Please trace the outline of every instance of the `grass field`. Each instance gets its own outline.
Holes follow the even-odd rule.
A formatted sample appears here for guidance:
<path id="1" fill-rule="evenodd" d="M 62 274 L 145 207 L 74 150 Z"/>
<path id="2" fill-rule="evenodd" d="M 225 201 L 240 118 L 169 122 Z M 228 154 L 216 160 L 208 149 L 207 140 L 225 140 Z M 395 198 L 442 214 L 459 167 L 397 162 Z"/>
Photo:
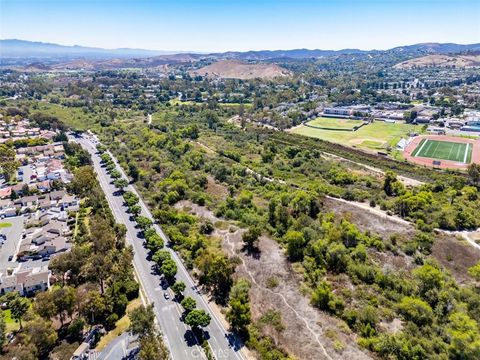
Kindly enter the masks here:
<path id="1" fill-rule="evenodd" d="M 408 133 L 413 132 L 422 133 L 422 127 L 403 123 L 386 123 L 382 121 L 376 121 L 372 123 L 364 126 L 358 130 L 350 132 L 346 131 L 339 131 L 319 129 L 303 126 L 294 129 L 292 132 L 311 137 L 318 138 L 336 143 L 343 144 L 348 146 L 361 148 L 369 150 L 380 150 L 395 146 L 398 141 L 403 137 L 408 137 Z"/>
<path id="2" fill-rule="evenodd" d="M 422 157 L 436 159 L 455 161 L 455 162 L 470 163 L 472 154 L 472 144 L 427 139 L 423 139 L 415 149 L 411 155 L 415 157 Z"/>
<path id="3" fill-rule="evenodd" d="M 307 123 L 307 124 L 312 126 L 324 128 L 329 129 L 341 129 L 352 130 L 356 127 L 362 125 L 363 121 L 359 120 L 341 119 L 333 118 L 319 117 Z"/>

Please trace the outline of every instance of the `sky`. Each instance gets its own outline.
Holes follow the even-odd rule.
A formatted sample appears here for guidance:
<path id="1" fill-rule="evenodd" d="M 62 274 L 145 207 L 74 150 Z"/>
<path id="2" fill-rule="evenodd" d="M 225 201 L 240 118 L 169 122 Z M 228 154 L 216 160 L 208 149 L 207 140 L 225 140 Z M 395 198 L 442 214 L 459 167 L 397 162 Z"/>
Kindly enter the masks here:
<path id="1" fill-rule="evenodd" d="M 288 49 L 302 48 L 317 49 L 341 49 L 346 48 L 379 49 L 424 42 L 452 42 L 465 44 L 480 42 L 480 0 L 255 0 L 47 0 L 0 0 L 0 38 L 49 42 L 67 45 L 79 45 L 112 48 L 122 47 L 175 51 L 197 51 L 201 52 Z"/>

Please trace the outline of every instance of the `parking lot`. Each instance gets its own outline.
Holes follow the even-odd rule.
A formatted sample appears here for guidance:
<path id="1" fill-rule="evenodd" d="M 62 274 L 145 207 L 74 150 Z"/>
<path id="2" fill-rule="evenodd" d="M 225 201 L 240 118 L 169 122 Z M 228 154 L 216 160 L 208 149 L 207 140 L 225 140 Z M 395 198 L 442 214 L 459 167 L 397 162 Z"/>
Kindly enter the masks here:
<path id="1" fill-rule="evenodd" d="M 0 228 L 0 232 L 6 235 L 6 240 L 0 248 L 0 271 L 10 268 L 16 267 L 17 264 L 13 262 L 8 260 L 10 256 L 14 255 L 16 250 L 19 245 L 21 239 L 21 235 L 24 228 L 24 220 L 23 216 L 19 216 L 15 217 L 12 217 L 0 220 L 0 223 L 8 223 L 12 226 Z"/>
<path id="2" fill-rule="evenodd" d="M 19 167 L 19 170 L 23 173 L 22 176 L 22 183 L 27 184 L 29 184 L 31 179 L 31 175 L 33 174 L 33 170 L 30 165 L 27 165 Z"/>

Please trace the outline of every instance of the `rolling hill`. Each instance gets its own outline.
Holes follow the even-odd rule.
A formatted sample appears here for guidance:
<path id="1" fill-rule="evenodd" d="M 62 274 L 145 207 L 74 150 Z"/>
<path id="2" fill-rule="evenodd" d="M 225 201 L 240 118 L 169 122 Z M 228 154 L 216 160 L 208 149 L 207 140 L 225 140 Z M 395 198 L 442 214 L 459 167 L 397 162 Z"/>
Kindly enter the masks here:
<path id="1" fill-rule="evenodd" d="M 224 78 L 249 79 L 255 78 L 270 79 L 281 77 L 290 76 L 291 72 L 275 64 L 251 64 L 233 60 L 223 60 L 211 64 L 196 70 L 191 71 L 192 74 L 204 76 Z"/>
<path id="2" fill-rule="evenodd" d="M 435 67 L 450 67 L 461 68 L 476 67 L 480 67 L 480 55 L 453 55 L 437 54 L 433 54 L 404 61 L 395 65 L 394 67 L 399 69 L 404 68 L 412 68 Z"/>

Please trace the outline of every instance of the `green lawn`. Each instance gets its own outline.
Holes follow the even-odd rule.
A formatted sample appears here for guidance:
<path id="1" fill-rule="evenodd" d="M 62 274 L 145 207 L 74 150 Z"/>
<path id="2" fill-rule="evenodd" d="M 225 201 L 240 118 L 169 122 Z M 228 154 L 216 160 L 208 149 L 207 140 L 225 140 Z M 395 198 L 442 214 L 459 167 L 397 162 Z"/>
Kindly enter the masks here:
<path id="1" fill-rule="evenodd" d="M 359 120 L 342 119 L 334 118 L 319 117 L 309 122 L 308 121 L 307 125 L 328 129 L 339 129 L 352 130 L 356 127 L 362 125 L 363 121 Z"/>
<path id="2" fill-rule="evenodd" d="M 55 116 L 60 119 L 64 123 L 77 129 L 83 130 L 87 128 L 95 123 L 95 118 L 91 115 L 85 113 L 82 108 L 72 107 L 65 107 L 61 105 L 57 104 L 53 104 L 44 102 L 37 102 L 36 108 L 32 108 L 31 111 L 33 113 L 38 112 L 42 112 L 51 115 Z"/>
<path id="3" fill-rule="evenodd" d="M 426 139 L 423 139 L 416 148 L 412 154 L 414 157 L 422 157 L 436 159 L 455 161 L 455 162 L 470 163 L 472 151 L 472 145 L 470 144 L 446 141 L 442 141 Z"/>
<path id="4" fill-rule="evenodd" d="M 7 310 L 3 310 L 3 313 L 6 326 L 6 331 L 8 332 L 17 331 L 19 328 L 19 323 L 14 320 L 11 316 L 11 310 L 9 309 L 5 309 Z"/>
<path id="5" fill-rule="evenodd" d="M 413 132 L 421 133 L 423 131 L 421 126 L 402 123 L 386 123 L 382 121 L 376 121 L 362 127 L 356 131 L 339 131 L 319 129 L 303 126 L 297 128 L 292 131 L 295 133 L 321 139 L 349 146 L 370 150 L 383 150 L 389 147 L 394 147 L 399 140 L 403 137 L 408 137 L 408 133 Z"/>

